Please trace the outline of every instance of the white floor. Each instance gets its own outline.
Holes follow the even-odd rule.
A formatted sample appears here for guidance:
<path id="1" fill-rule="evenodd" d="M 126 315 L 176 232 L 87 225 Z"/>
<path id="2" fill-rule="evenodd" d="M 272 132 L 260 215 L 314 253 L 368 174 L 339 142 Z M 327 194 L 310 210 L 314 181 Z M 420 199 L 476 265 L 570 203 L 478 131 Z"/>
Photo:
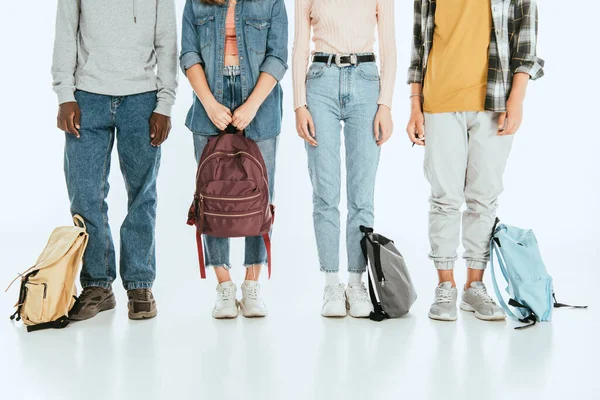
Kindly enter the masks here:
<path id="1" fill-rule="evenodd" d="M 201 282 L 195 265 L 169 265 L 166 260 L 177 259 L 177 249 L 173 247 L 162 252 L 159 278 L 155 291 L 159 306 L 159 315 L 155 320 L 136 322 L 127 320 L 125 292 L 117 286 L 118 308 L 89 321 L 73 324 L 64 330 L 26 333 L 22 325 L 0 318 L 1 399 L 234 399 L 387 399 L 391 398 L 436 399 L 442 398 L 459 399 L 598 399 L 599 327 L 598 272 L 585 279 L 576 276 L 593 260 L 571 259 L 573 273 L 563 270 L 555 272 L 559 300 L 588 303 L 590 310 L 558 310 L 553 321 L 525 331 L 514 331 L 512 322 L 488 323 L 476 320 L 473 315 L 461 312 L 456 324 L 430 321 L 425 314 L 431 299 L 434 275 L 427 260 L 411 264 L 420 297 L 410 315 L 406 318 L 379 323 L 351 319 L 327 320 L 319 317 L 321 276 L 313 269 L 300 279 L 295 272 L 307 267 L 300 258 L 288 257 L 289 263 L 276 263 L 272 282 L 262 281 L 271 314 L 267 319 L 216 321 L 210 317 L 214 290 L 214 280 Z M 22 257 L 14 246 L 0 276 L 6 281 Z M 0 308 L 7 318 L 18 291 L 14 289 L 1 297 Z M 566 260 L 569 256 L 549 247 L 546 257 Z M 276 257 L 281 260 L 287 257 L 276 250 Z M 12 244 L 21 241 L 11 237 Z"/>

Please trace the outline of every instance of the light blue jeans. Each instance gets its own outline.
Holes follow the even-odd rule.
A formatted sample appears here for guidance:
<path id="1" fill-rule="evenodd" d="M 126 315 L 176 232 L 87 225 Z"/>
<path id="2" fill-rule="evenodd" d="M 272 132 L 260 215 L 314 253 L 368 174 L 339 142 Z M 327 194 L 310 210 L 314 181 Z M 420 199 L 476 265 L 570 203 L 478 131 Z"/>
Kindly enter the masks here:
<path id="1" fill-rule="evenodd" d="M 230 270 L 230 256 L 229 238 L 221 238 L 204 235 L 204 250 L 206 263 L 206 267 L 222 267 Z M 239 67 L 226 67 L 224 70 L 224 91 L 223 104 L 232 111 L 241 105 L 241 87 Z M 268 176 L 269 186 L 270 202 L 273 203 L 274 193 L 274 183 L 278 137 L 262 140 L 256 142 L 260 150 L 266 166 Z M 267 263 L 267 255 L 263 238 L 259 236 L 257 237 L 247 237 L 245 240 L 245 256 L 244 267 L 250 267 L 256 265 L 263 265 Z M 214 135 L 194 134 L 194 145 L 196 161 L 199 162 L 204 148 L 211 137 L 215 137 Z"/>
<path id="2" fill-rule="evenodd" d="M 156 273 L 155 246 L 155 229 L 157 198 L 156 183 L 160 163 L 161 149 L 151 145 L 149 121 L 157 102 L 156 91 L 127 96 L 111 96 L 75 91 L 75 97 L 81 110 L 80 139 L 67 133 L 64 154 L 64 169 L 72 214 L 79 214 L 84 218 L 89 236 L 88 246 L 84 255 L 81 273 L 81 284 L 84 288 L 90 286 L 110 288 L 116 277 L 116 263 L 115 250 L 108 219 L 108 205 L 106 201 L 109 190 L 108 178 L 111 165 L 111 153 L 116 140 L 120 167 L 125 181 L 128 198 L 128 213 L 121 226 L 120 276 L 126 290 L 152 287 Z"/>
<path id="3" fill-rule="evenodd" d="M 313 217 L 321 272 L 337 272 L 339 268 L 340 228 L 340 213 L 339 208 L 341 184 L 341 122 L 344 122 L 344 139 L 346 152 L 347 190 L 347 202 L 348 212 L 346 230 L 346 243 L 348 263 L 348 270 L 352 272 L 365 272 L 366 264 L 360 245 L 361 236 L 360 225 L 372 226 L 374 222 L 374 190 L 380 152 L 375 140 L 373 124 L 378 108 L 377 100 L 379 96 L 380 86 L 378 69 L 375 63 L 364 63 L 357 66 L 338 68 L 335 64 L 313 63 L 309 69 L 307 76 L 307 105 L 315 124 L 317 147 L 306 144 L 309 171 L 313 189 Z"/>

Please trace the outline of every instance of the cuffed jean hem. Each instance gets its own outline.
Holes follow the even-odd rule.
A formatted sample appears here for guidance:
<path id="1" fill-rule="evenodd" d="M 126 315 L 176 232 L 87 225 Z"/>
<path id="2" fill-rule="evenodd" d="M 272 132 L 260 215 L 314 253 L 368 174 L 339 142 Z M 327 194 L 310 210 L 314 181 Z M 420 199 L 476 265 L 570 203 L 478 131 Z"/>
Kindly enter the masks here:
<path id="1" fill-rule="evenodd" d="M 129 283 L 124 283 L 124 286 L 125 290 L 146 289 L 151 289 L 153 285 L 153 282 L 133 282 Z"/>
<path id="2" fill-rule="evenodd" d="M 455 266 L 455 261 L 451 260 L 449 261 L 434 261 L 435 268 L 439 270 L 453 270 Z"/>
<path id="3" fill-rule="evenodd" d="M 82 288 L 91 287 L 100 287 L 106 289 L 111 289 L 112 285 L 112 282 L 104 281 L 80 281 Z"/>
<path id="4" fill-rule="evenodd" d="M 329 269 L 322 266 L 320 268 L 320 272 L 329 273 L 337 273 L 339 272 L 339 268 L 337 269 Z"/>
<path id="5" fill-rule="evenodd" d="M 487 266 L 487 261 L 475 260 L 466 260 L 467 268 L 472 269 L 481 270 L 485 270 Z"/>
<path id="6" fill-rule="evenodd" d="M 365 273 L 366 271 L 366 265 L 361 267 L 356 268 L 350 267 L 348 268 L 348 272 L 353 273 Z"/>

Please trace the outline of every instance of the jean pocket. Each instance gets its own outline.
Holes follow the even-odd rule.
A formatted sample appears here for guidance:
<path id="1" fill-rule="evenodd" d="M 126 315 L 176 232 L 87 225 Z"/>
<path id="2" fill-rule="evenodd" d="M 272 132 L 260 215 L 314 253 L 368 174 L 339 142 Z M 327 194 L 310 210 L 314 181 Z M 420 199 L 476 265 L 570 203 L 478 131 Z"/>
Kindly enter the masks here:
<path id="1" fill-rule="evenodd" d="M 309 68 L 309 69 L 306 76 L 306 81 L 316 79 L 320 77 L 324 74 L 326 66 L 326 64 L 312 64 Z"/>
<path id="2" fill-rule="evenodd" d="M 215 15 L 204 15 L 196 18 L 194 22 L 196 29 L 200 45 L 200 49 L 203 49 L 210 45 L 211 41 L 211 34 L 214 28 Z"/>
<path id="3" fill-rule="evenodd" d="M 380 79 L 379 72 L 376 63 L 365 63 L 358 65 L 357 70 L 358 74 L 364 79 L 368 81 L 379 81 Z"/>
<path id="4" fill-rule="evenodd" d="M 270 28 L 271 24 L 269 20 L 260 20 L 250 19 L 246 21 L 246 40 L 248 48 L 254 53 L 261 55 L 266 53 L 268 33 Z"/>

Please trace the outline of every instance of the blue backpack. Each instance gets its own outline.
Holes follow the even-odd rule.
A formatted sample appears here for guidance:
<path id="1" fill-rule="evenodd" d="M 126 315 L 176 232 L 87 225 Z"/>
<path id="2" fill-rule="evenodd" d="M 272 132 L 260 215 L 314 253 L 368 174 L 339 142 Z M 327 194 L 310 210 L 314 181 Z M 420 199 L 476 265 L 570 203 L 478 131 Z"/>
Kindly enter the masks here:
<path id="1" fill-rule="evenodd" d="M 505 311 L 512 319 L 528 324 L 514 329 L 521 329 L 533 326 L 536 322 L 551 321 L 553 308 L 569 307 L 574 308 L 587 308 L 587 306 L 571 306 L 557 302 L 553 290 L 553 279 L 548 273 L 540 253 L 537 240 L 532 230 L 527 230 L 499 223 L 499 219 L 496 219 L 490 244 L 490 253 L 493 285 L 498 300 Z M 507 305 L 500 292 L 496 279 L 494 258 L 496 258 L 502 275 L 507 283 L 506 292 L 511 296 Z M 512 311 L 509 305 L 513 307 Z"/>

